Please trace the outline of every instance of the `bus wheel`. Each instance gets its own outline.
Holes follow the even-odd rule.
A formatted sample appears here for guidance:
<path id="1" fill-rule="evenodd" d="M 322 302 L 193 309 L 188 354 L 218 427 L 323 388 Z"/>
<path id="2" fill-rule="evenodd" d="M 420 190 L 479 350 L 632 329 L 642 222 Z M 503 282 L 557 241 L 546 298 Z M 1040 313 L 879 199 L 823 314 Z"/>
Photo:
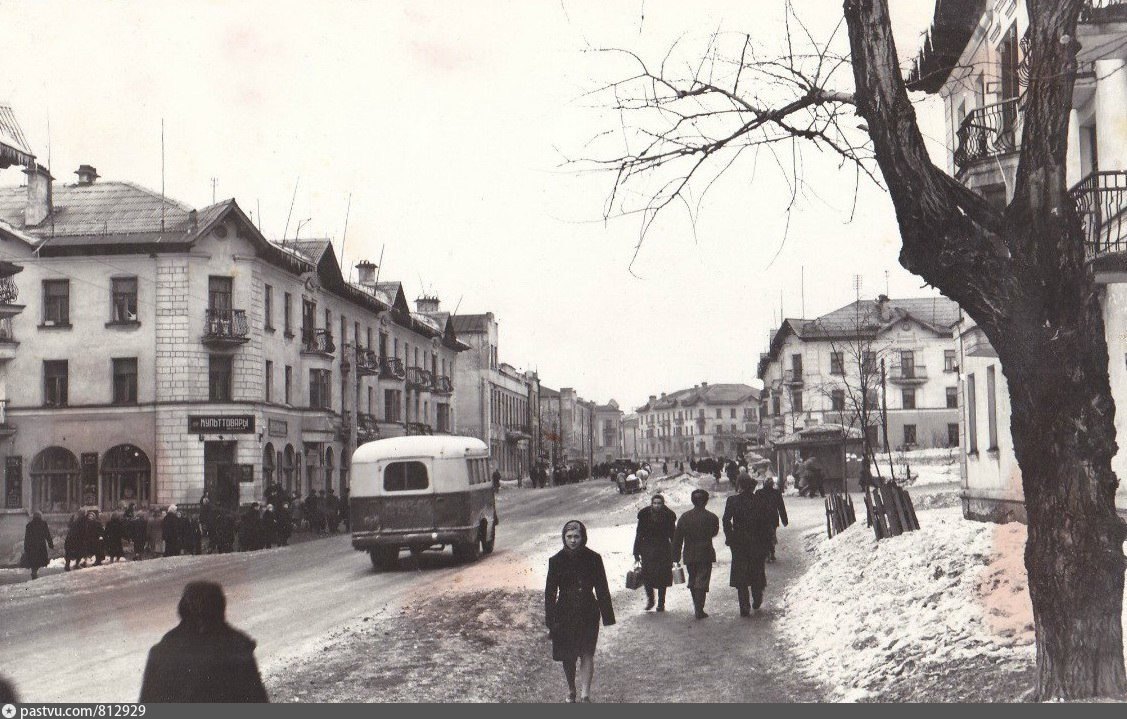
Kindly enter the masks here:
<path id="1" fill-rule="evenodd" d="M 481 544 L 480 539 L 476 539 L 470 542 L 460 543 L 455 543 L 453 548 L 455 558 L 462 563 L 469 563 L 475 561 L 480 556 Z"/>
<path id="2" fill-rule="evenodd" d="M 492 536 L 487 539 L 483 528 L 483 535 L 481 539 L 481 550 L 483 554 L 488 555 L 492 553 L 494 549 L 496 536 L 496 529 L 494 528 Z"/>
<path id="3" fill-rule="evenodd" d="M 392 571 L 396 569 L 398 564 L 398 548 L 394 547 L 379 547 L 369 550 L 371 560 L 374 568 L 383 571 Z"/>

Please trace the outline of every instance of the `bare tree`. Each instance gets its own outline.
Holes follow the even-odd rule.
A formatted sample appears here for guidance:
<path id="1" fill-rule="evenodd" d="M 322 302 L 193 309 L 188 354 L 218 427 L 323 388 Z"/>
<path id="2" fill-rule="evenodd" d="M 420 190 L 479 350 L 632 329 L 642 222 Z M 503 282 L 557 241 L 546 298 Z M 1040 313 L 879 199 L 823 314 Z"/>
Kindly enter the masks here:
<path id="1" fill-rule="evenodd" d="M 602 161 L 617 173 L 606 213 L 640 214 L 641 238 L 661 210 L 678 202 L 691 210 L 716 177 L 747 153 L 765 151 L 790 173 L 793 199 L 801 187 L 799 141 L 809 142 L 888 188 L 902 236 L 900 263 L 961 305 L 985 333 L 998 353 L 1011 395 L 1014 448 L 1022 473 L 1029 532 L 1025 556 L 1036 627 L 1039 696 L 1071 698 L 1127 695 L 1121 624 L 1125 526 L 1114 510 L 1117 481 L 1110 464 L 1117 450 L 1104 328 L 1098 288 L 1086 263 L 1080 219 L 1068 195 L 1065 179 L 1066 141 L 1079 45 L 1074 39 L 1084 0 L 1027 0 L 1029 81 L 1024 98 L 1024 126 L 1012 201 L 1001 210 L 931 163 L 902 75 L 886 0 L 844 0 L 844 23 L 849 51 L 835 54 L 817 43 L 801 24 L 791 23 L 783 56 L 760 56 L 745 35 L 735 41 L 718 33 L 687 71 L 668 59 L 652 67 L 630 52 L 638 72 L 608 88 L 624 118 L 625 151 Z M 637 206 L 635 183 L 651 184 Z"/>

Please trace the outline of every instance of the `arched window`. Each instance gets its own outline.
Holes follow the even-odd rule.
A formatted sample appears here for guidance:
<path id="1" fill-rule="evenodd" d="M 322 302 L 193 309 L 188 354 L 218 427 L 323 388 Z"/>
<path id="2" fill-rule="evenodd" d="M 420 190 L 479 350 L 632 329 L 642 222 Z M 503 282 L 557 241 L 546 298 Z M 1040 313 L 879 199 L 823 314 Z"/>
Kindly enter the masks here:
<path id="1" fill-rule="evenodd" d="M 275 451 L 272 443 L 268 443 L 264 446 L 262 461 L 263 489 L 270 487 L 273 484 L 275 475 Z"/>
<path id="2" fill-rule="evenodd" d="M 76 511 L 80 505 L 79 466 L 74 454 L 62 447 L 53 446 L 42 451 L 34 458 L 30 472 L 32 483 L 32 507 L 46 513 L 59 513 Z"/>
<path id="3" fill-rule="evenodd" d="M 324 467 L 325 490 L 333 488 L 334 470 L 334 452 L 332 446 L 326 448 L 325 452 Z"/>
<path id="4" fill-rule="evenodd" d="M 146 454 L 136 446 L 130 444 L 116 445 L 106 452 L 103 458 L 101 469 L 102 493 L 102 509 L 109 510 L 123 508 L 134 502 L 138 508 L 147 507 L 151 501 L 151 464 Z"/>
<path id="5" fill-rule="evenodd" d="M 295 484 L 294 471 L 294 449 L 292 445 L 287 444 L 282 455 L 282 468 L 283 482 L 287 490 L 296 494 L 300 494 L 301 490 L 300 486 Z"/>

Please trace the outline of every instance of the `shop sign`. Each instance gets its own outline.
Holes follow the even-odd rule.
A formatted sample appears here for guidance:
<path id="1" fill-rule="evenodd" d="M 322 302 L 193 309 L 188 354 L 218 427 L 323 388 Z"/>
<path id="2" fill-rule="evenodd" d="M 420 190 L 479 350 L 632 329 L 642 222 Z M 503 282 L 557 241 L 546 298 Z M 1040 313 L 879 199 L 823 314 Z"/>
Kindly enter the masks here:
<path id="1" fill-rule="evenodd" d="M 253 434 L 255 430 L 255 415 L 190 415 L 188 419 L 188 432 L 192 434 Z"/>

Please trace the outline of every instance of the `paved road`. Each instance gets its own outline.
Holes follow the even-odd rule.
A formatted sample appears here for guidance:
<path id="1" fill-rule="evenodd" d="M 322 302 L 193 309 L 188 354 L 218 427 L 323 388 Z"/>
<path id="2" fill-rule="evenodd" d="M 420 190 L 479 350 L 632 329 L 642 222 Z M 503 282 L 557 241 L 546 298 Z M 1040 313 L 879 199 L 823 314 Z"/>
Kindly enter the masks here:
<path id="1" fill-rule="evenodd" d="M 21 697 L 30 701 L 136 701 L 148 648 L 177 623 L 176 606 L 184 584 L 197 578 L 221 582 L 227 592 L 229 621 L 258 640 L 257 657 L 265 673 L 274 663 L 301 652 L 363 615 L 387 610 L 399 598 L 447 582 L 458 569 L 448 550 L 441 555 L 424 555 L 418 565 L 405 554 L 399 572 L 375 573 L 366 555 L 353 550 L 346 534 L 287 547 L 250 553 L 161 559 L 91 568 L 0 587 L 0 671 L 13 680 Z M 576 511 L 592 514 L 623 501 L 601 481 L 543 490 L 503 489 L 499 501 L 500 523 L 496 553 L 480 562 L 482 570 L 547 532 L 558 532 L 559 512 Z"/>

